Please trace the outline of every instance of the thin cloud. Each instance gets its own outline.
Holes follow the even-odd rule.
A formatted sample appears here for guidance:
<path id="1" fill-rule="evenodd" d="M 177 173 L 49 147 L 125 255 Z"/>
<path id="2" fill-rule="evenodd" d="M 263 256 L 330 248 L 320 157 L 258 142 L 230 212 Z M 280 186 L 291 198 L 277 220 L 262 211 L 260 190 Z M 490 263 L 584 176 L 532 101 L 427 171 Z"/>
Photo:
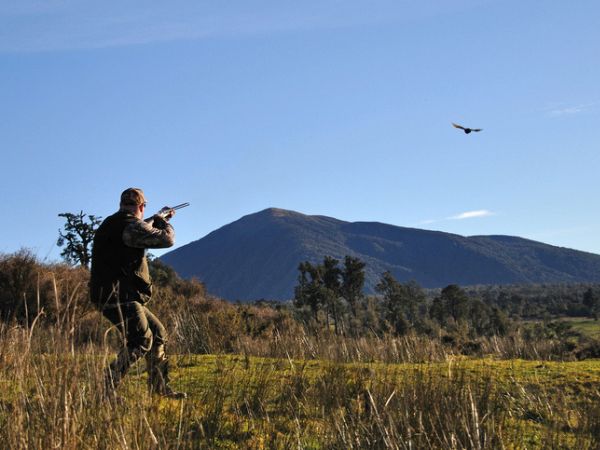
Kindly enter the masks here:
<path id="1" fill-rule="evenodd" d="M 474 218 L 485 217 L 494 215 L 494 213 L 488 210 L 484 209 L 480 210 L 468 211 L 455 215 L 448 217 L 447 220 L 461 220 Z"/>
<path id="2" fill-rule="evenodd" d="M 28 52 L 102 48 L 173 41 L 226 37 L 235 37 L 319 29 L 327 29 L 403 21 L 449 12 L 457 5 L 444 5 L 430 6 L 405 0 L 375 0 L 366 9 L 363 2 L 355 1 L 342 2 L 338 0 L 307 0 L 300 3 L 260 1 L 253 2 L 233 1 L 222 7 L 220 2 L 202 2 L 186 0 L 173 0 L 169 2 L 118 2 L 111 0 L 81 2 L 74 0 L 23 0 L 6 4 L 0 4 L 0 19 L 5 25 L 0 30 L 0 52 Z M 475 7 L 475 0 L 462 0 L 459 6 L 463 8 Z"/>
<path id="3" fill-rule="evenodd" d="M 593 109 L 600 102 L 592 102 L 576 105 L 569 105 L 559 104 L 546 108 L 547 114 L 555 117 L 569 115 L 573 115 L 589 111 Z"/>
<path id="4" fill-rule="evenodd" d="M 418 222 L 415 226 L 429 225 L 430 224 L 453 220 L 463 220 L 475 218 L 487 217 L 492 216 L 497 214 L 487 209 L 482 209 L 480 210 L 476 210 L 463 212 L 458 214 L 441 219 L 428 219 Z"/>

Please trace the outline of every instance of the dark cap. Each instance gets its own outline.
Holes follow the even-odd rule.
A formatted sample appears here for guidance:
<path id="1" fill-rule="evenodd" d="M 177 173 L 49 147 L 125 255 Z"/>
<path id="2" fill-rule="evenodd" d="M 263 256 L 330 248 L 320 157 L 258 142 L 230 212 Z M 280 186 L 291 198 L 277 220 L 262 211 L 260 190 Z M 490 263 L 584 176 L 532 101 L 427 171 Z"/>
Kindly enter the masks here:
<path id="1" fill-rule="evenodd" d="M 126 205 L 137 206 L 146 203 L 146 199 L 142 190 L 138 188 L 129 188 L 122 192 L 120 201 L 121 205 Z"/>

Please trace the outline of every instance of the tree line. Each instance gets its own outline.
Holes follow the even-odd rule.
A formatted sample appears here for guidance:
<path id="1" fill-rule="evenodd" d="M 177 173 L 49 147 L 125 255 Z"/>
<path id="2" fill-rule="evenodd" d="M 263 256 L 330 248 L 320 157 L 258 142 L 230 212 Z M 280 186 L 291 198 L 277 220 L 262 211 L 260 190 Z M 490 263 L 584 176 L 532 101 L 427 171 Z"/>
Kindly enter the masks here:
<path id="1" fill-rule="evenodd" d="M 330 329 L 336 334 L 360 335 L 366 333 L 388 333 L 403 335 L 411 332 L 429 333 L 439 328 L 454 332 L 462 328 L 475 335 L 502 335 L 509 331 L 509 317 L 496 305 L 489 305 L 480 299 L 469 296 L 464 289 L 454 284 L 446 287 L 431 299 L 426 291 L 414 281 L 400 282 L 388 271 L 383 273 L 375 289 L 378 295 L 369 297 L 363 293 L 365 280 L 364 262 L 353 256 L 345 256 L 343 262 L 327 255 L 321 263 L 301 262 L 298 267 L 298 282 L 294 290 L 294 305 L 302 319 L 312 327 Z"/>

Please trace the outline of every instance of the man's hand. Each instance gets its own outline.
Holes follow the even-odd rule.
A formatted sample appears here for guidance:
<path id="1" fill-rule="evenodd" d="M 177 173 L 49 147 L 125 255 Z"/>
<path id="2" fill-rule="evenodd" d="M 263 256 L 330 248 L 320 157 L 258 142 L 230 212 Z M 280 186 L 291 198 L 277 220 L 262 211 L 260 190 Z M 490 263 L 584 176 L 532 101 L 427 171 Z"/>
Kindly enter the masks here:
<path id="1" fill-rule="evenodd" d="M 166 221 L 169 221 L 175 214 L 175 210 L 167 206 L 163 207 L 156 215 L 160 217 Z"/>

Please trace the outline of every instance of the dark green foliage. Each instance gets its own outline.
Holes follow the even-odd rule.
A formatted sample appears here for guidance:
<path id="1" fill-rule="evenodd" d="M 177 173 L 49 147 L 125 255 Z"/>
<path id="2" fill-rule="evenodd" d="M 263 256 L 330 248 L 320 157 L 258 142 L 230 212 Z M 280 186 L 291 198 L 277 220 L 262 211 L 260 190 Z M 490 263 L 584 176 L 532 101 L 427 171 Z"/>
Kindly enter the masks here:
<path id="1" fill-rule="evenodd" d="M 89 268 L 91 261 L 91 247 L 95 232 L 101 222 L 101 218 L 93 215 L 86 215 L 81 210 L 78 214 L 68 213 L 62 213 L 57 216 L 65 218 L 66 222 L 63 230 L 59 230 L 59 237 L 56 244 L 60 247 L 66 247 L 62 250 L 61 255 L 67 263 L 74 265 L 79 264 L 84 267 Z"/>
<path id="2" fill-rule="evenodd" d="M 341 292 L 341 278 L 342 272 L 338 265 L 339 261 L 326 255 L 322 264 L 314 265 L 307 261 L 300 264 L 298 269 L 300 273 L 298 280 L 299 284 L 295 287 L 295 295 L 294 304 L 300 308 L 306 306 L 310 307 L 315 323 L 319 325 L 319 312 L 324 311 L 326 325 L 328 328 L 331 318 L 336 334 L 340 332 L 342 326 L 341 322 L 344 306 L 340 298 Z"/>
<path id="3" fill-rule="evenodd" d="M 496 306 L 493 306 L 491 311 L 490 320 L 491 328 L 488 334 L 493 335 L 498 335 L 502 336 L 507 334 L 509 332 L 511 324 L 510 320 L 506 314 L 506 313 Z"/>
<path id="4" fill-rule="evenodd" d="M 350 306 L 353 315 L 356 319 L 358 306 L 364 296 L 363 292 L 365 283 L 365 271 L 364 271 L 366 264 L 358 258 L 346 255 L 344 261 L 344 267 L 341 272 L 342 280 L 342 284 L 340 289 L 340 293 L 350 305 Z"/>
<path id="5" fill-rule="evenodd" d="M 429 314 L 432 319 L 436 320 L 440 324 L 444 322 L 446 315 L 446 313 L 440 297 L 435 297 L 433 301 L 429 310 Z"/>
<path id="6" fill-rule="evenodd" d="M 487 302 L 478 297 L 468 295 L 464 289 L 456 285 L 449 285 L 441 291 L 440 295 L 435 297 L 429 309 L 429 316 L 437 322 L 448 331 L 455 332 L 465 332 L 471 338 L 479 336 L 506 335 L 510 329 L 511 323 L 507 315 L 496 305 Z"/>
<path id="7" fill-rule="evenodd" d="M 377 292 L 382 296 L 382 306 L 384 318 L 391 326 L 394 333 L 399 335 L 406 334 L 409 330 L 413 329 L 419 320 L 419 308 L 425 301 L 425 295 L 421 288 L 413 281 L 402 284 L 397 281 L 390 272 L 385 272 L 376 287 Z"/>
<path id="8" fill-rule="evenodd" d="M 539 319 L 545 316 L 558 317 L 566 316 L 577 317 L 588 316 L 593 317 L 593 311 L 585 302 L 585 296 L 588 291 L 588 301 L 591 306 L 594 298 L 600 298 L 600 287 L 596 284 L 587 284 L 575 283 L 573 284 L 540 284 L 493 286 L 472 286 L 463 288 L 470 298 L 480 298 L 488 305 L 496 305 L 510 317 L 514 319 Z"/>
<path id="9" fill-rule="evenodd" d="M 508 316 L 495 305 L 489 305 L 480 299 L 468 296 L 465 290 L 456 285 L 450 285 L 440 291 L 427 308 L 427 298 L 422 288 L 414 281 L 399 283 L 390 272 L 384 272 L 376 288 L 381 297 L 365 297 L 360 288 L 365 280 L 361 275 L 365 266 L 362 261 L 346 256 L 344 269 L 339 268 L 337 258 L 325 257 L 322 264 L 315 265 L 307 261 L 298 266 L 299 274 L 295 294 L 294 305 L 300 313 L 308 308 L 313 326 L 316 330 L 333 328 L 335 333 L 356 336 L 367 335 L 373 333 L 391 333 L 395 335 L 404 335 L 410 332 L 424 333 L 432 333 L 435 327 L 428 317 L 432 319 L 449 333 L 457 333 L 465 338 L 486 335 L 504 335 L 510 330 L 510 323 Z"/>
<path id="10" fill-rule="evenodd" d="M 344 258 L 344 268 L 339 268 L 339 260 L 329 256 L 325 256 L 322 264 L 315 265 L 307 261 L 301 263 L 298 267 L 299 272 L 298 283 L 294 290 L 294 304 L 299 308 L 310 307 L 315 324 L 319 324 L 319 311 L 324 314 L 327 329 L 332 320 L 335 334 L 344 333 L 348 330 L 354 335 L 356 327 L 360 327 L 360 311 L 364 310 L 365 300 L 363 292 L 365 276 L 364 269 L 366 264 L 357 258 L 348 256 Z M 350 312 L 351 317 L 347 317 Z"/>
<path id="11" fill-rule="evenodd" d="M 334 326 L 335 333 L 338 334 L 340 333 L 342 311 L 344 306 L 341 302 L 340 296 L 341 294 L 341 271 L 338 266 L 339 260 L 328 256 L 325 256 L 322 266 L 323 282 L 323 287 L 321 291 L 323 301 L 326 306 L 327 318 L 332 317 Z"/>
<path id="12" fill-rule="evenodd" d="M 443 288 L 440 296 L 444 310 L 455 322 L 465 319 L 468 311 L 468 306 L 469 300 L 465 292 L 457 285 L 453 284 Z"/>
<path id="13" fill-rule="evenodd" d="M 583 296 L 583 303 L 589 310 L 590 316 L 597 320 L 599 316 L 600 312 L 600 293 L 593 290 L 590 286 L 585 292 Z"/>
<path id="14" fill-rule="evenodd" d="M 310 308 L 315 322 L 319 322 L 318 312 L 325 305 L 322 293 L 324 285 L 322 274 L 322 268 L 314 265 L 307 261 L 299 264 L 298 269 L 300 273 L 298 279 L 298 284 L 295 288 L 294 304 L 299 308 L 306 306 Z"/>

